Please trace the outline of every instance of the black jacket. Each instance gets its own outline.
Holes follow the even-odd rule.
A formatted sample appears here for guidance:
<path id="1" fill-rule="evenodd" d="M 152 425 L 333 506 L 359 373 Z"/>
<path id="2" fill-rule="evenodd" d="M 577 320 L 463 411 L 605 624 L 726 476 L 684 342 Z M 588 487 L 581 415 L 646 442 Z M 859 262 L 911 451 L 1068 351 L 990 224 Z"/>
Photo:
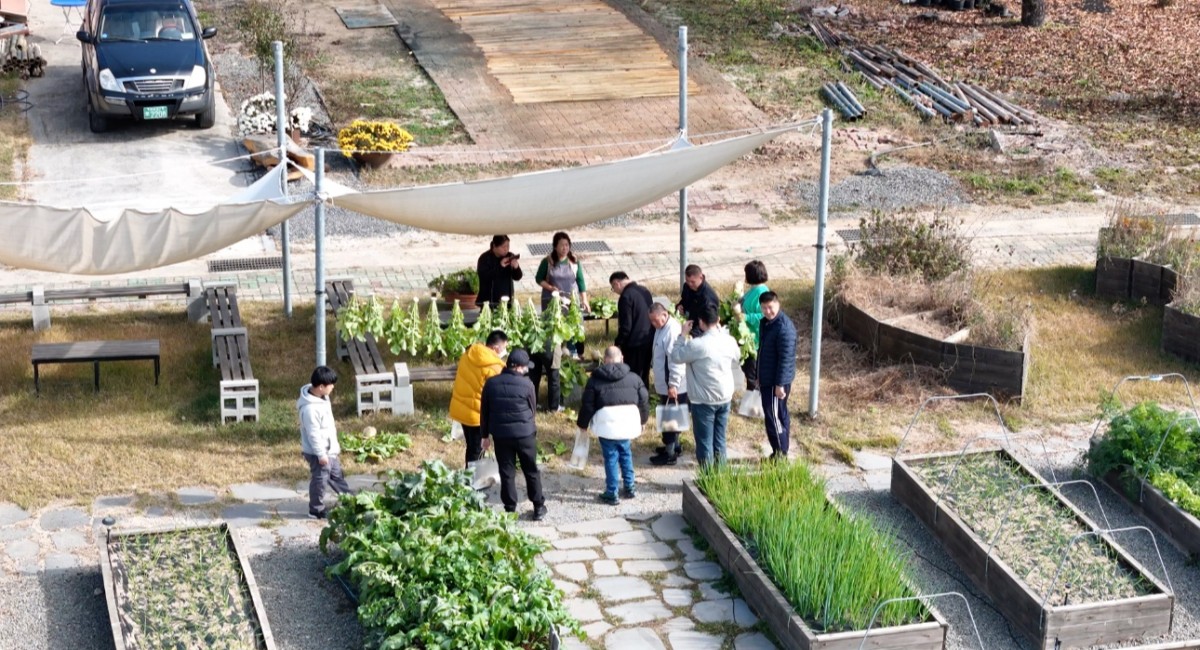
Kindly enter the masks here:
<path id="1" fill-rule="evenodd" d="M 485 302 L 491 303 L 493 309 L 499 306 L 502 296 L 507 296 L 511 299 L 514 294 L 514 282 L 520 280 L 523 276 L 523 270 L 519 268 L 505 267 L 501 266 L 501 259 L 489 249 L 480 256 L 477 263 L 477 271 L 479 278 L 479 286 L 478 301 L 481 306 Z"/>
<path id="2" fill-rule="evenodd" d="M 593 372 L 584 389 L 581 408 L 577 420 L 577 426 L 585 429 L 589 427 L 596 412 L 608 406 L 637 405 L 643 425 L 649 420 L 649 395 L 645 385 L 638 376 L 632 373 L 628 365 L 622 363 L 601 365 Z"/>
<path id="3" fill-rule="evenodd" d="M 794 379 L 796 368 L 796 347 L 797 331 L 789 317 L 781 311 L 773 320 L 762 319 L 759 324 L 760 332 L 760 341 L 758 355 L 758 377 L 761 386 L 783 386 L 790 385 Z"/>
<path id="4" fill-rule="evenodd" d="M 535 390 L 532 383 L 527 377 L 517 374 L 511 369 L 505 368 L 501 373 L 487 380 L 482 391 L 480 413 L 481 438 L 492 436 L 497 438 L 516 439 L 536 435 L 535 413 L 536 403 Z"/>
<path id="5" fill-rule="evenodd" d="M 690 334 L 694 337 L 700 336 L 699 319 L 704 312 L 704 305 L 711 305 L 715 309 L 719 307 L 720 300 L 716 293 L 705 280 L 697 290 L 693 291 L 685 283 L 681 289 L 681 296 L 680 305 L 686 317 L 694 322 L 693 330 Z"/>
<path id="6" fill-rule="evenodd" d="M 654 330 L 649 318 L 649 310 L 654 300 L 649 290 L 631 281 L 623 290 L 617 302 L 618 330 L 615 343 L 618 347 L 625 348 L 650 347 L 653 341 Z"/>

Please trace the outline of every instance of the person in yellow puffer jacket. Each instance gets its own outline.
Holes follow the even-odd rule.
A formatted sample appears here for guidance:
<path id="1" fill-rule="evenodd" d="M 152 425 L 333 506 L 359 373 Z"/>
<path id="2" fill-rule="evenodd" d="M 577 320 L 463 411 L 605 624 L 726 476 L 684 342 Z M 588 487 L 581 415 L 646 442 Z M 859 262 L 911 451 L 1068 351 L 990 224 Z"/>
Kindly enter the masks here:
<path id="1" fill-rule="evenodd" d="M 480 416 L 481 396 L 484 384 L 489 378 L 498 375 L 504 368 L 503 356 L 507 346 L 507 336 L 502 330 L 493 330 L 484 343 L 475 343 L 468 347 L 459 359 L 449 408 L 449 418 L 462 424 L 466 446 L 466 464 L 476 461 L 482 456 L 482 444 L 480 426 Z"/>

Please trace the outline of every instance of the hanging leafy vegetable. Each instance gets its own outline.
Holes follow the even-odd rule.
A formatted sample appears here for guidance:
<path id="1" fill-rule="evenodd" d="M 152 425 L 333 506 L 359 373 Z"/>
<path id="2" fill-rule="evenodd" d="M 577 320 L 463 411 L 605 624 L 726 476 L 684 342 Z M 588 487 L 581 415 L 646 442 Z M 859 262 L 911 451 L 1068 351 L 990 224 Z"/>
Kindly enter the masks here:
<path id="1" fill-rule="evenodd" d="M 367 333 L 379 334 L 383 330 L 384 320 L 383 306 L 373 295 L 364 300 L 354 294 L 348 304 L 344 305 L 337 315 L 337 331 L 344 340 L 362 340 Z"/>
<path id="2" fill-rule="evenodd" d="M 384 324 L 383 330 L 380 334 L 382 338 L 386 340 L 392 353 L 397 355 L 403 353 L 413 356 L 417 354 L 420 344 L 420 321 L 417 298 L 413 298 L 410 311 L 406 312 L 402 309 L 398 300 L 394 301 L 388 319 Z"/>
<path id="3" fill-rule="evenodd" d="M 481 307 L 475 323 L 473 327 L 473 339 L 481 341 L 486 340 L 487 336 L 493 331 L 493 314 L 489 302 L 484 302 Z"/>
<path id="4" fill-rule="evenodd" d="M 431 301 L 426 319 L 423 324 L 421 335 L 424 354 L 432 358 L 447 356 L 443 341 L 440 317 L 435 300 Z"/>
<path id="5" fill-rule="evenodd" d="M 588 379 L 588 376 L 582 365 L 567 355 L 563 355 L 560 367 L 560 389 L 563 401 L 565 401 L 577 387 L 581 387 L 585 385 Z"/>
<path id="6" fill-rule="evenodd" d="M 459 300 L 455 299 L 453 305 L 448 325 L 443 332 L 443 347 L 447 356 L 456 360 L 462 353 L 474 340 L 474 335 L 465 325 L 464 315 L 460 306 Z"/>
<path id="7" fill-rule="evenodd" d="M 540 352 L 547 349 L 547 332 L 544 326 L 541 316 L 535 307 L 531 297 L 526 307 L 520 310 L 518 318 L 519 325 L 516 329 L 519 333 L 519 337 L 524 348 L 533 353 Z"/>
<path id="8" fill-rule="evenodd" d="M 511 325 L 511 302 L 509 296 L 502 296 L 500 305 L 493 317 L 492 328 L 501 330 L 510 333 Z"/>
<path id="9" fill-rule="evenodd" d="M 572 342 L 583 342 L 586 338 L 586 331 L 584 327 L 583 313 L 580 308 L 580 304 L 578 300 L 570 302 L 565 322 L 567 330 L 564 334 L 564 340 Z"/>

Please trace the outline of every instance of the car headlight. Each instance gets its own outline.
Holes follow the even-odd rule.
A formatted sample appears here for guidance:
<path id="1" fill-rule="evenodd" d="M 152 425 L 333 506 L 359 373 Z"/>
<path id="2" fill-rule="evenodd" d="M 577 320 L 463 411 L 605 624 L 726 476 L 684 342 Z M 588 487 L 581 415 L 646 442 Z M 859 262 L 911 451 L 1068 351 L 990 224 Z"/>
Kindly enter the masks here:
<path id="1" fill-rule="evenodd" d="M 195 66 L 190 74 L 185 81 L 184 86 L 185 89 L 192 89 L 202 87 L 206 84 L 207 78 L 206 69 L 202 66 Z"/>
<path id="2" fill-rule="evenodd" d="M 124 88 L 119 84 L 110 70 L 106 68 L 99 71 L 98 79 L 101 89 L 116 92 L 124 92 Z"/>

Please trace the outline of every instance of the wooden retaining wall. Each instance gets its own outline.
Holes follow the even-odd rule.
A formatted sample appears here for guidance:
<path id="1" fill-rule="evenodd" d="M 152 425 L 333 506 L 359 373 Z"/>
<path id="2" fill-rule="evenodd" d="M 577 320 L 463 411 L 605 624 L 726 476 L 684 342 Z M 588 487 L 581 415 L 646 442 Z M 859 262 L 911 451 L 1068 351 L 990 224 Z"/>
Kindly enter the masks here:
<path id="1" fill-rule="evenodd" d="M 744 598 L 758 616 L 767 623 L 784 648 L 804 650 L 855 650 L 861 647 L 876 650 L 937 650 L 945 647 L 948 624 L 932 609 L 933 621 L 911 625 L 879 628 L 867 632 L 859 631 L 818 634 L 809 629 L 778 588 L 756 562 L 691 479 L 685 479 L 683 486 L 683 515 L 709 543 L 721 564 L 734 578 Z"/>
<path id="2" fill-rule="evenodd" d="M 1161 349 L 1166 352 L 1195 363 L 1200 363 L 1200 318 L 1185 313 L 1171 306 L 1167 306 L 1164 311 Z"/>
<path id="3" fill-rule="evenodd" d="M 1125 568 L 1139 574 L 1156 587 L 1158 593 L 1106 602 L 1042 606 L 1043 596 L 1034 592 L 1003 560 L 988 556 L 988 541 L 981 539 L 920 478 L 910 466 L 958 454 L 952 452 L 893 459 L 891 491 L 894 498 L 912 512 L 938 539 L 947 553 L 1015 628 L 1045 650 L 1079 648 L 1168 633 L 1171 629 L 1174 597 L 1156 578 L 1105 534 L 1098 538 L 1111 549 Z M 988 450 L 973 453 L 999 453 L 1014 461 L 1084 525 L 1093 530 L 1100 528 L 1031 469 L 1003 450 Z"/>
<path id="4" fill-rule="evenodd" d="M 1021 352 L 944 341 L 917 333 L 875 318 L 861 309 L 845 301 L 839 300 L 835 312 L 838 326 L 843 337 L 865 349 L 873 361 L 890 361 L 926 365 L 941 369 L 946 373 L 946 384 L 962 393 L 986 393 L 1017 400 L 1022 399 L 1026 384 L 1030 360 L 1028 336 L 1023 342 Z"/>
<path id="5" fill-rule="evenodd" d="M 1137 259 L 1108 257 L 1100 257 L 1096 263 L 1096 293 L 1098 297 L 1122 300 L 1146 300 L 1148 304 L 1165 305 L 1171 302 L 1178 282 L 1178 275 L 1172 268 Z"/>

